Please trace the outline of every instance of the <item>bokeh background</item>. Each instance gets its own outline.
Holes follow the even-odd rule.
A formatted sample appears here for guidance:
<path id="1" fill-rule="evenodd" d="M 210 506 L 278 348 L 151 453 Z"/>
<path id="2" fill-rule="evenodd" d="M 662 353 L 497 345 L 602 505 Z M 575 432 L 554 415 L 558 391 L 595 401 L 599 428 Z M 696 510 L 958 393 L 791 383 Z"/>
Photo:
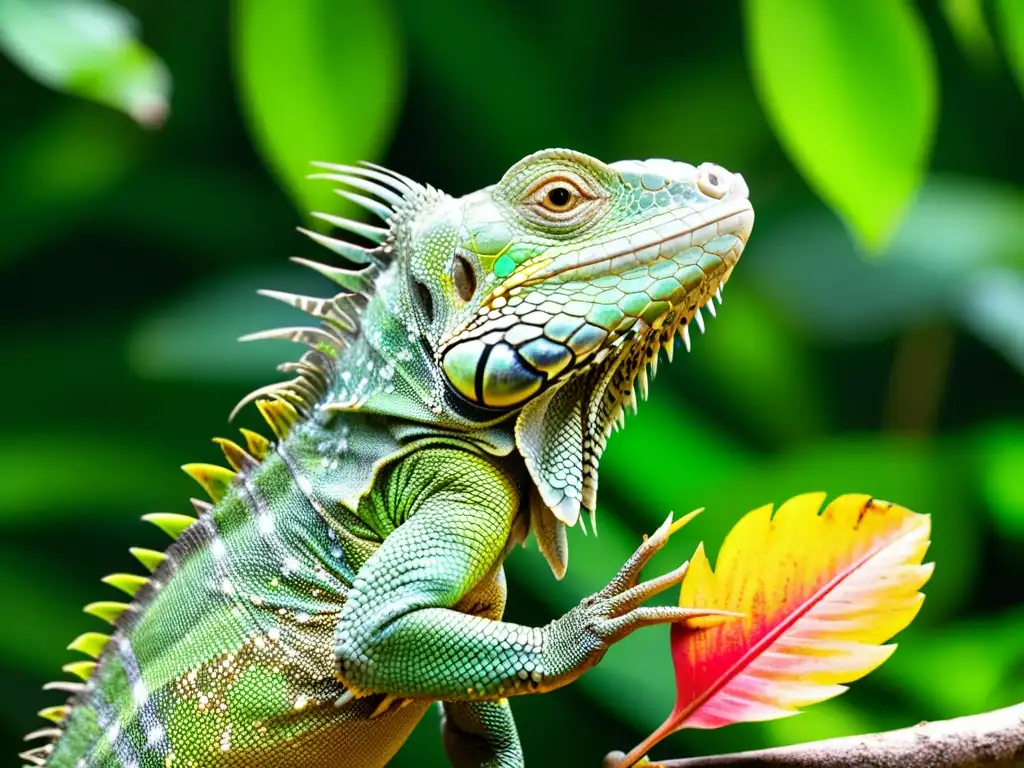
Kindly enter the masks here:
<path id="1" fill-rule="evenodd" d="M 506 3 L 352 0 L 123 2 L 141 24 L 134 32 L 113 6 L 94 0 L 0 0 L 0 404 L 0 752 L 12 758 L 37 709 L 57 702 L 39 689 L 72 655 L 63 648 L 77 633 L 102 626 L 80 612 L 84 603 L 117 596 L 97 579 L 111 571 L 136 570 L 128 546 L 164 547 L 163 535 L 136 519 L 147 511 L 186 511 L 193 486 L 177 465 L 217 459 L 208 436 L 230 433 L 224 417 L 240 395 L 277 376 L 273 366 L 299 352 L 286 344 L 240 345 L 236 335 L 296 320 L 287 310 L 253 294 L 259 286 L 326 294 L 330 286 L 285 260 L 290 255 L 324 258 L 295 231 L 310 206 L 345 213 L 319 185 L 301 181 L 309 160 L 375 160 L 457 195 L 494 182 L 511 163 L 540 147 L 569 146 L 610 160 L 655 157 L 717 162 L 747 178 L 758 217 L 753 237 L 706 335 L 659 373 L 649 400 L 611 442 L 602 466 L 598 538 L 572 531 L 569 574 L 556 583 L 533 545 L 509 558 L 510 619 L 543 624 L 598 587 L 669 510 L 708 509 L 658 560 L 659 571 L 673 567 L 704 539 L 713 553 L 729 526 L 751 508 L 810 490 L 870 493 L 933 515 L 935 572 L 923 610 L 890 661 L 843 696 L 788 720 L 675 735 L 656 754 L 682 756 L 858 733 L 982 711 L 1024 700 L 1024 20 L 1018 0 L 830 3 L 816 0 L 652 4 L 571 0 Z M 531 766 L 597 765 L 607 750 L 628 749 L 660 722 L 674 701 L 667 629 L 641 631 L 609 652 L 603 664 L 567 689 L 514 702 Z M 444 765 L 435 718 L 428 717 L 394 765 Z"/>

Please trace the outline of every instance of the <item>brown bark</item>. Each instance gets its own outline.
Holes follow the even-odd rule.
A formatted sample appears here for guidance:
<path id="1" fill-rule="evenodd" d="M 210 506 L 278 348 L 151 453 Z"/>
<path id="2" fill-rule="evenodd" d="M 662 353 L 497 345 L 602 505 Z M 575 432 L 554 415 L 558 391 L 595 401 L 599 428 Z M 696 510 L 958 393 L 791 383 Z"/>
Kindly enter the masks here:
<path id="1" fill-rule="evenodd" d="M 1024 767 L 1024 703 L 991 712 L 944 721 L 926 722 L 904 729 L 869 735 L 839 738 L 791 746 L 724 755 L 655 761 L 650 766 L 664 768 L 922 768 Z M 605 768 L 613 768 L 624 753 L 610 753 L 604 761 Z"/>

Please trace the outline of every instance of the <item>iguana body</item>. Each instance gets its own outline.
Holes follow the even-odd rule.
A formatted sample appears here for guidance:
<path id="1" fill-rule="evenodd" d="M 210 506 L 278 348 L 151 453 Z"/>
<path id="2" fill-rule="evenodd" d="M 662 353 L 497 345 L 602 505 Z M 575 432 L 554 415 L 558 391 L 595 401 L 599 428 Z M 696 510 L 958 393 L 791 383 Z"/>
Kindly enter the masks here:
<path id="1" fill-rule="evenodd" d="M 386 219 L 384 229 L 324 215 L 330 223 L 370 239 L 373 248 L 312 236 L 361 268 L 352 271 L 305 262 L 341 284 L 347 292 L 326 300 L 270 293 L 322 319 L 322 326 L 271 332 L 312 346 L 300 362 L 283 367 L 297 377 L 253 393 L 275 434 L 273 443 L 247 431 L 247 449 L 220 440 L 233 471 L 207 465 L 186 466 L 216 503 L 195 502 L 197 519 L 168 515 L 150 517 L 177 538 L 166 553 L 135 551 L 153 572 L 148 580 L 119 574 L 107 580 L 133 595 L 130 604 L 96 603 L 86 610 L 114 624 L 112 635 L 85 634 L 71 645 L 98 659 L 66 668 L 85 682 L 52 684 L 72 694 L 66 706 L 43 712 L 59 726 L 38 733 L 49 742 L 22 755 L 32 764 L 54 766 L 383 766 L 433 702 L 443 702 L 444 743 L 455 766 L 521 766 L 523 759 L 507 698 L 566 685 L 598 661 L 611 644 L 640 626 L 673 621 L 702 612 L 641 606 L 647 598 L 680 581 L 680 571 L 637 585 L 641 567 L 668 536 L 665 526 L 644 543 L 611 584 L 544 628 L 501 622 L 505 598 L 502 559 L 532 531 L 558 578 L 566 570 L 566 528 L 595 506 L 597 463 L 611 428 L 636 401 L 635 380 L 646 390 L 646 371 L 726 282 L 749 234 L 754 218 L 743 179 L 716 166 L 653 161 L 607 164 L 568 150 L 547 150 L 516 163 L 498 184 L 457 200 L 380 168 L 330 166 L 326 177 L 376 197 L 346 194 Z"/>

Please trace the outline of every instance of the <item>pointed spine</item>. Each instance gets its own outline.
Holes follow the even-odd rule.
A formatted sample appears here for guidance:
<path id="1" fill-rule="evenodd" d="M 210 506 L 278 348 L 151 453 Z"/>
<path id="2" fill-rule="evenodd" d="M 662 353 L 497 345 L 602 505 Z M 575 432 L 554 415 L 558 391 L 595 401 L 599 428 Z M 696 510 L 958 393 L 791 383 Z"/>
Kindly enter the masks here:
<path id="1" fill-rule="evenodd" d="M 257 459 L 261 461 L 265 459 L 270 450 L 270 442 L 263 436 L 251 430 L 242 428 L 240 431 L 246 441 L 249 452 Z"/>
<path id="2" fill-rule="evenodd" d="M 344 300 L 345 295 L 327 298 L 313 297 L 266 289 L 261 289 L 256 292 L 263 296 L 277 300 L 296 308 L 312 316 L 330 323 L 336 326 L 343 332 L 350 332 L 355 331 L 357 327 L 353 318 L 346 314 L 338 302 Z"/>
<path id="3" fill-rule="evenodd" d="M 42 690 L 47 691 L 57 691 L 67 693 L 73 695 L 78 695 L 85 691 L 85 687 L 82 683 L 78 683 L 70 681 L 59 680 L 48 682 L 42 686 Z"/>
<path id="4" fill-rule="evenodd" d="M 83 681 L 87 681 L 96 667 L 96 662 L 80 661 L 66 664 L 62 666 L 62 670 L 77 677 Z"/>
<path id="5" fill-rule="evenodd" d="M 311 239 L 342 257 L 358 264 L 380 264 L 381 260 L 374 250 L 368 249 L 303 228 L 299 226 L 298 231 L 304 234 Z"/>
<path id="6" fill-rule="evenodd" d="M 323 264 L 298 257 L 291 257 L 291 261 L 311 269 L 328 278 L 347 291 L 355 293 L 368 293 L 372 288 L 373 280 L 378 268 L 372 264 L 357 270 L 350 270 Z"/>
<path id="7" fill-rule="evenodd" d="M 101 578 L 102 582 L 114 587 L 127 594 L 132 597 L 150 581 L 146 577 L 135 574 L 115 573 Z"/>
<path id="8" fill-rule="evenodd" d="M 366 178 L 362 178 L 353 174 L 331 173 L 317 173 L 306 176 L 312 180 L 328 180 L 337 182 L 368 193 L 393 207 L 399 206 L 404 202 L 404 198 L 393 190 Z"/>
<path id="9" fill-rule="evenodd" d="M 380 244 L 387 240 L 389 229 L 383 226 L 376 226 L 340 216 L 320 211 L 313 211 L 312 216 L 339 228 L 375 243 Z M 347 197 L 351 194 L 338 194 Z M 386 209 L 390 217 L 390 209 Z M 381 205 L 375 201 L 370 202 Z M 356 198 L 361 197 L 356 194 Z"/>
<path id="10" fill-rule="evenodd" d="M 94 632 L 87 632 L 79 636 L 68 645 L 66 649 L 80 652 L 94 659 L 99 657 L 109 640 L 111 636 L 100 633 Z"/>
<path id="11" fill-rule="evenodd" d="M 60 706 L 54 706 L 45 708 L 37 713 L 41 718 L 51 721 L 56 724 L 60 724 L 64 720 L 68 713 L 68 707 L 62 705 Z"/>
<path id="12" fill-rule="evenodd" d="M 375 180 L 387 185 L 402 195 L 402 202 L 410 193 L 414 193 L 419 185 L 410 180 L 404 181 L 396 173 L 388 171 L 384 172 L 367 167 L 353 166 L 314 161 L 312 165 L 326 170 L 345 174 L 356 175 Z"/>
<path id="13" fill-rule="evenodd" d="M 202 463 L 191 463 L 182 466 L 182 470 L 200 484 L 214 502 L 219 503 L 227 493 L 235 476 L 234 472 L 220 466 Z"/>
<path id="14" fill-rule="evenodd" d="M 130 553 L 151 573 L 155 572 L 161 563 L 166 559 L 166 555 L 161 552 L 149 549 L 135 547 L 129 549 Z"/>
<path id="15" fill-rule="evenodd" d="M 101 601 L 88 604 L 82 609 L 86 613 L 96 617 L 112 625 L 114 625 L 124 612 L 130 608 L 129 604 L 113 601 Z"/>
<path id="16" fill-rule="evenodd" d="M 383 221 L 388 222 L 393 214 L 393 210 L 389 207 L 378 201 L 360 194 L 347 191 L 348 190 L 334 189 L 334 193 L 362 207 L 375 215 Z"/>
<path id="17" fill-rule="evenodd" d="M 299 420 L 299 415 L 295 408 L 289 403 L 281 400 L 260 400 L 255 404 L 276 436 L 280 439 L 284 439 L 292 428 Z"/>
<path id="18" fill-rule="evenodd" d="M 172 538 L 176 540 L 196 519 L 188 516 L 171 513 L 151 513 L 142 516 L 142 519 L 155 525 Z"/>

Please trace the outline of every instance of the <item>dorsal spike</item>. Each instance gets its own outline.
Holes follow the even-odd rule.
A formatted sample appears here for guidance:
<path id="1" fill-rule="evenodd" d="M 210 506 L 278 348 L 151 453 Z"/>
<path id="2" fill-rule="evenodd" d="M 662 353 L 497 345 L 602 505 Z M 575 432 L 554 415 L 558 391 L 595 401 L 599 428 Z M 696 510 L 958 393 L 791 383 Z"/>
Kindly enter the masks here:
<path id="1" fill-rule="evenodd" d="M 112 625 L 115 624 L 122 614 L 131 607 L 129 604 L 113 601 L 99 601 L 88 604 L 82 610 L 88 614 L 96 617 Z"/>
<path id="2" fill-rule="evenodd" d="M 101 581 L 122 591 L 130 596 L 134 596 L 138 591 L 148 583 L 148 578 L 137 574 L 115 573 L 103 577 Z"/>
<path id="3" fill-rule="evenodd" d="M 198 518 L 212 514 L 214 506 L 209 502 L 195 498 L 190 498 L 190 502 Z"/>
<path id="4" fill-rule="evenodd" d="M 27 761 L 33 766 L 44 766 L 48 758 L 52 751 L 52 745 L 45 745 L 34 749 L 19 753 L 20 758 Z"/>
<path id="5" fill-rule="evenodd" d="M 355 331 L 357 327 L 353 319 L 343 312 L 339 307 L 335 297 L 325 298 L 313 297 L 266 289 L 261 289 L 256 292 L 263 296 L 277 300 L 296 308 L 310 315 L 334 324 L 345 332 Z"/>
<path id="6" fill-rule="evenodd" d="M 389 229 L 367 224 L 359 221 L 320 212 L 311 212 L 313 216 L 333 225 L 333 226 L 358 235 L 379 244 L 387 240 Z"/>
<path id="7" fill-rule="evenodd" d="M 96 666 L 96 662 L 81 661 L 77 662 L 73 662 L 63 665 L 61 669 L 66 672 L 75 676 L 84 681 L 88 680 Z"/>
<path id="8" fill-rule="evenodd" d="M 260 412 L 278 438 L 283 440 L 294 425 L 300 420 L 300 416 L 296 409 L 288 402 L 281 400 L 258 400 L 256 404 Z"/>
<path id="9" fill-rule="evenodd" d="M 99 657 L 111 636 L 96 632 L 86 632 L 74 639 L 67 647 L 68 650 L 78 651 L 94 659 Z"/>
<path id="10" fill-rule="evenodd" d="M 306 178 L 313 179 L 324 179 L 338 182 L 369 193 L 392 206 L 397 206 L 403 204 L 403 197 L 392 190 L 371 180 L 348 174 L 324 173 L 320 174 L 311 174 Z"/>
<path id="11" fill-rule="evenodd" d="M 284 382 L 276 382 L 260 387 L 244 396 L 234 407 L 230 413 L 228 418 L 229 422 L 232 421 L 239 411 L 247 404 L 265 396 L 274 396 L 280 389 Z"/>
<path id="12" fill-rule="evenodd" d="M 77 682 L 61 680 L 47 682 L 42 686 L 42 690 L 47 691 L 57 691 L 67 693 L 73 695 L 77 695 L 81 693 L 85 690 L 85 686 L 81 683 Z"/>
<path id="13" fill-rule="evenodd" d="M 155 525 L 169 535 L 172 539 L 176 539 L 192 524 L 196 522 L 195 518 L 173 513 L 151 513 L 142 516 L 142 519 Z"/>
<path id="14" fill-rule="evenodd" d="M 240 431 L 246 441 L 249 452 L 260 461 L 264 460 L 269 453 L 270 449 L 270 442 L 263 436 L 251 430 L 242 428 Z"/>
<path id="15" fill-rule="evenodd" d="M 56 724 L 61 723 L 67 715 L 69 710 L 67 706 L 62 705 L 58 706 L 53 706 L 42 709 L 37 713 L 39 716 Z"/>
<path id="16" fill-rule="evenodd" d="M 55 739 L 62 734 L 62 730 L 58 728 L 45 727 L 47 728 L 38 729 L 27 734 L 23 737 L 23 741 L 31 741 L 42 738 L 51 739 Z M 84 686 L 79 687 L 84 691 Z"/>
<path id="17" fill-rule="evenodd" d="M 258 464 L 257 460 L 236 443 L 226 438 L 217 437 L 212 439 L 221 449 L 230 466 L 238 472 L 254 469 Z"/>
<path id="18" fill-rule="evenodd" d="M 220 466 L 202 463 L 191 463 L 182 466 L 182 470 L 199 483 L 215 503 L 220 502 L 227 493 L 236 474 L 228 469 Z"/>
<path id="19" fill-rule="evenodd" d="M 382 172 L 371 168 L 314 161 L 312 165 L 326 170 L 349 174 L 353 174 L 379 181 L 389 186 L 403 196 L 413 193 L 418 185 L 411 181 L 407 182 L 390 172 Z"/>
<path id="20" fill-rule="evenodd" d="M 422 189 L 422 185 L 415 181 L 409 177 L 381 165 L 366 161 L 360 161 L 360 165 L 373 169 L 382 173 L 393 177 L 414 190 Z"/>
<path id="21" fill-rule="evenodd" d="M 358 264 L 381 264 L 382 260 L 379 255 L 375 253 L 375 249 L 372 250 L 355 245 L 346 241 L 333 238 L 299 226 L 297 230 L 321 245 L 325 247 L 342 257 Z"/>
<path id="22" fill-rule="evenodd" d="M 371 264 L 359 270 L 349 270 L 320 263 L 298 257 L 291 257 L 291 261 L 311 269 L 328 278 L 346 290 L 357 293 L 365 293 L 371 290 L 373 285 L 373 274 L 377 271 L 377 267 Z"/>
<path id="23" fill-rule="evenodd" d="M 309 326 L 290 327 L 271 329 L 242 336 L 239 340 L 245 342 L 270 339 L 276 339 L 292 341 L 305 344 L 315 349 L 319 349 L 321 344 L 327 344 L 336 349 L 343 343 L 342 339 L 325 329 Z"/>
<path id="24" fill-rule="evenodd" d="M 130 553 L 151 573 L 156 571 L 160 564 L 166 559 L 166 555 L 161 552 L 144 548 L 134 547 L 129 549 Z"/>
<path id="25" fill-rule="evenodd" d="M 394 212 L 391 208 L 378 201 L 360 194 L 340 189 L 333 189 L 334 193 L 364 208 L 385 222 L 389 222 Z"/>

